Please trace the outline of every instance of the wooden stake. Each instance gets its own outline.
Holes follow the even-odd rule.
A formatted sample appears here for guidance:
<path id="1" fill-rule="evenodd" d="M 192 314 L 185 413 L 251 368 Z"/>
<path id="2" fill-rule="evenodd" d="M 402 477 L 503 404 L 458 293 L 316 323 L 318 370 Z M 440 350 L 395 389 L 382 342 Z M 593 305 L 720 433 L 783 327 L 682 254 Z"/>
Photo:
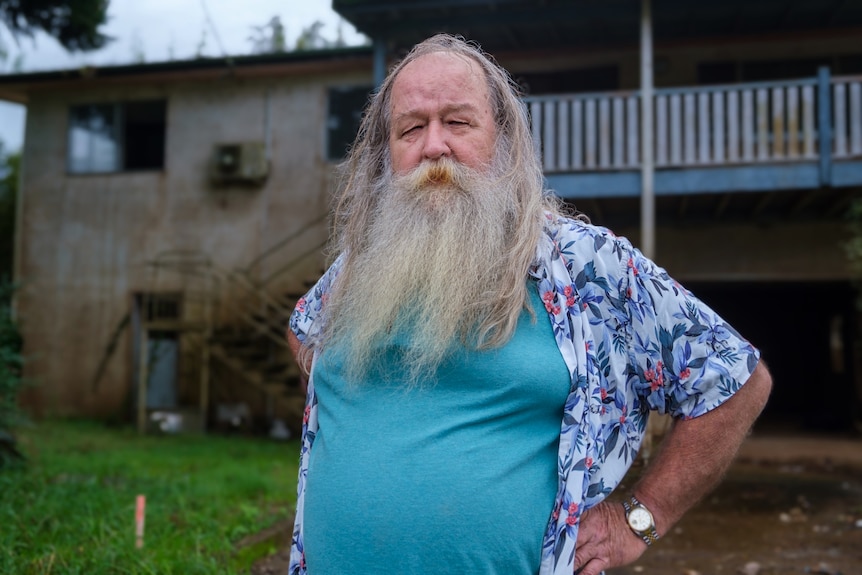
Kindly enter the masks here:
<path id="1" fill-rule="evenodd" d="M 136 539 L 136 548 L 142 548 L 143 546 L 144 528 L 145 522 L 145 513 L 146 499 L 144 495 L 138 495 L 136 498 L 136 512 L 135 517 Z"/>

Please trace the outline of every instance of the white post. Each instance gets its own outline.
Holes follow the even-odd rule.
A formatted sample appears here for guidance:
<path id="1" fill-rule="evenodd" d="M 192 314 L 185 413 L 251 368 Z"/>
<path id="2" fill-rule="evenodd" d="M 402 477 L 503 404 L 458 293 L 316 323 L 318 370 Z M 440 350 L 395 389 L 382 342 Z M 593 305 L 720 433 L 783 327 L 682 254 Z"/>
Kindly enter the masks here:
<path id="1" fill-rule="evenodd" d="M 642 118 L 641 147 L 642 151 L 641 164 L 641 180 L 642 184 L 641 201 L 641 250 L 646 257 L 655 258 L 655 207 L 654 184 L 653 89 L 653 63 L 651 0 L 641 0 L 641 78 Z M 653 454 L 655 444 L 661 439 L 669 424 L 668 416 L 661 417 L 653 413 L 648 420 L 645 436 L 643 441 L 641 455 L 648 462 Z"/>
<path id="2" fill-rule="evenodd" d="M 641 114 L 642 120 L 641 146 L 642 150 L 641 157 L 641 251 L 649 258 L 653 258 L 655 254 L 655 208 L 654 185 L 653 128 L 653 64 L 651 0 L 641 0 Z"/>

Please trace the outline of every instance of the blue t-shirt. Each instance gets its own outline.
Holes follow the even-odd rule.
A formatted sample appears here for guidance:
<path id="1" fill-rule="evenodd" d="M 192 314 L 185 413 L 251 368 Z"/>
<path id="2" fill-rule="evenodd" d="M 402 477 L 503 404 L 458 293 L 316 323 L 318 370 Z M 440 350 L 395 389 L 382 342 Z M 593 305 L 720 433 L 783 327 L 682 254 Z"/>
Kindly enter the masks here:
<path id="1" fill-rule="evenodd" d="M 756 366 L 761 354 L 720 317 L 630 244 L 606 229 L 547 212 L 545 224 L 528 277 L 535 280 L 560 353 L 569 371 L 571 383 L 561 422 L 557 466 L 559 487 L 543 543 L 541 575 L 572 575 L 580 515 L 603 500 L 619 484 L 634 459 L 644 434 L 648 413 L 653 410 L 683 418 L 698 417 L 725 403 L 746 381 Z M 316 448 L 319 404 L 313 376 L 308 386 L 297 488 L 297 511 L 291 550 L 290 575 L 305 575 L 304 538 L 306 481 L 310 456 Z M 303 345 L 315 346 L 327 313 L 326 303 L 347 254 L 342 254 L 307 294 L 298 302 L 289 326 Z"/>
<path id="2" fill-rule="evenodd" d="M 400 364 L 397 339 L 385 348 L 386 375 L 375 370 L 365 383 L 345 382 L 337 349 L 327 350 L 316 362 L 314 377 L 319 403 L 319 429 L 310 459 L 305 506 L 305 551 L 309 573 L 394 574 L 534 574 L 539 572 L 543 536 L 548 526 L 558 484 L 556 469 L 561 417 L 570 386 L 570 375 L 558 349 L 534 281 L 530 283 L 530 301 L 534 314 L 523 312 L 513 338 L 502 348 L 479 352 L 460 349 L 439 368 L 435 376 L 409 389 L 397 379 Z"/>

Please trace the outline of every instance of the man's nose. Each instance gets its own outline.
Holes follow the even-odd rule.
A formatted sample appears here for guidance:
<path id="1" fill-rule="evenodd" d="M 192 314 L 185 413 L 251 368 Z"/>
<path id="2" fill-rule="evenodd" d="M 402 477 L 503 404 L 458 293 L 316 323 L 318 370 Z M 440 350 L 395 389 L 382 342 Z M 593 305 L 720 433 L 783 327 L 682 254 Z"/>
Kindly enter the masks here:
<path id="1" fill-rule="evenodd" d="M 437 122 L 430 122 L 426 131 L 426 136 L 423 149 L 423 156 L 427 159 L 437 160 L 441 157 L 451 155 L 451 150 L 447 141 L 447 135 L 443 126 Z"/>

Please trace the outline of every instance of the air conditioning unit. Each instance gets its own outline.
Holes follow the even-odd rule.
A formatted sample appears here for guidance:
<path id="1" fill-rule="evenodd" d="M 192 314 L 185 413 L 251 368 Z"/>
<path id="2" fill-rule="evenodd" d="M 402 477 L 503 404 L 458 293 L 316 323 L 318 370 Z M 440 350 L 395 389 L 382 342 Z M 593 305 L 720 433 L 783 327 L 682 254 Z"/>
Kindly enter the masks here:
<path id="1" fill-rule="evenodd" d="M 266 154 L 265 145 L 261 142 L 244 142 L 242 143 L 221 143 L 214 146 L 210 170 L 211 181 L 215 184 L 241 184 L 260 185 L 267 179 L 269 166 Z"/>

